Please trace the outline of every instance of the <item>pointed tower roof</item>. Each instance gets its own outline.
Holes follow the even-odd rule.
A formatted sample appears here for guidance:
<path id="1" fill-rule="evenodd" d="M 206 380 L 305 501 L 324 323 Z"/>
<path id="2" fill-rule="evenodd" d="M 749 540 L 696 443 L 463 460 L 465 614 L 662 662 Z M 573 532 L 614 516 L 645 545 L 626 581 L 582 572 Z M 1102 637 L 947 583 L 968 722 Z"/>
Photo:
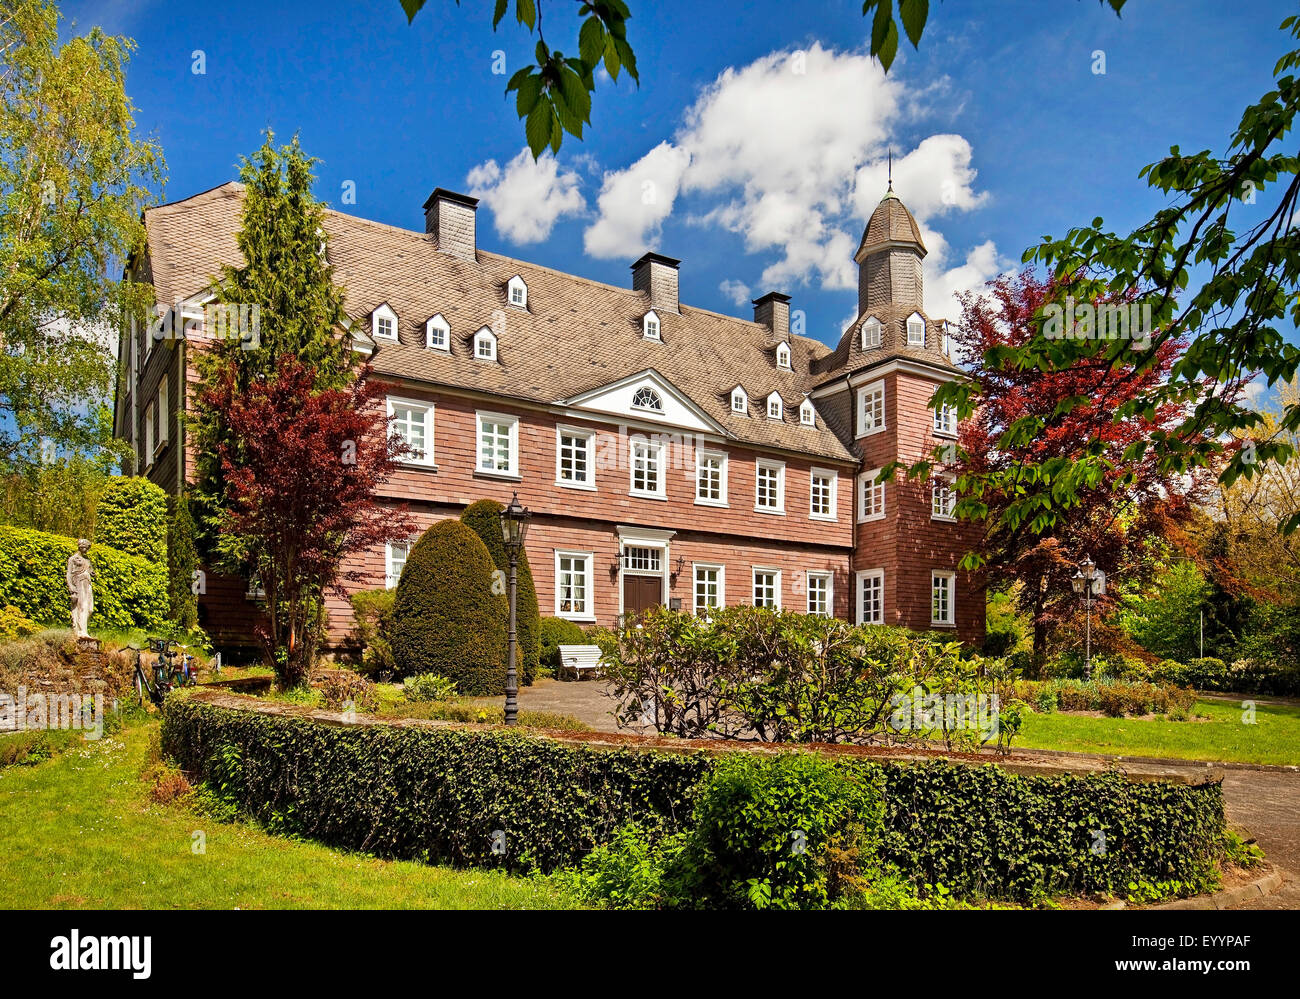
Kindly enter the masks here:
<path id="1" fill-rule="evenodd" d="M 890 246 L 913 245 L 921 257 L 927 254 L 916 220 L 894 193 L 891 186 L 882 200 L 873 212 L 867 224 L 855 259 L 860 263 L 867 254 Z"/>

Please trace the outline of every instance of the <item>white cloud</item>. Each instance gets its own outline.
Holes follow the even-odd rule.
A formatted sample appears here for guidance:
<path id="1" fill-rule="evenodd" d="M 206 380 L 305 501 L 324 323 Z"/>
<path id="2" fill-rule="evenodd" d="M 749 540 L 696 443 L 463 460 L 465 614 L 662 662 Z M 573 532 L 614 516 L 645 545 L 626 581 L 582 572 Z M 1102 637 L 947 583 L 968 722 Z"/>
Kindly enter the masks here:
<path id="1" fill-rule="evenodd" d="M 961 317 L 959 293 L 985 290 L 985 283 L 1011 267 L 1010 263 L 1001 258 L 993 241 L 987 240 L 969 250 L 961 261 L 954 261 L 951 248 L 942 234 L 921 224 L 922 239 L 928 251 L 923 263 L 925 311 L 931 318 L 958 321 Z"/>
<path id="2" fill-rule="evenodd" d="M 662 142 L 629 168 L 605 174 L 597 204 L 599 218 L 584 233 L 584 246 L 587 253 L 598 258 L 634 258 L 655 245 L 663 220 L 670 214 L 678 193 L 682 177 L 689 163 L 690 154 L 668 142 Z"/>
<path id="3" fill-rule="evenodd" d="M 631 258 L 656 243 L 680 193 L 696 196 L 701 205 L 688 222 L 723 228 L 742 236 L 747 251 L 780 254 L 761 274 L 762 288 L 784 290 L 813 281 L 824 289 L 853 289 L 858 281 L 852 256 L 867 218 L 885 192 L 888 140 L 899 124 L 926 115 L 925 96 L 935 88 L 906 91 L 898 73 L 889 78 L 865 52 L 838 52 L 815 44 L 806 50 L 773 52 L 743 67 L 725 69 L 684 114 L 682 126 L 672 141 L 661 143 L 630 167 L 605 174 L 595 222 L 586 230 L 586 250 L 594 256 Z M 958 134 L 935 134 L 894 160 L 894 187 L 927 233 L 927 310 L 956 317 L 952 296 L 999 272 L 996 249 L 990 242 L 970 250 L 965 260 L 945 270 L 950 254 L 942 236 L 924 226 L 927 219 L 977 209 L 988 197 L 976 189 L 970 142 Z M 656 200 L 648 206 L 641 201 L 645 182 L 655 184 Z"/>
<path id="4" fill-rule="evenodd" d="M 750 301 L 751 293 L 749 286 L 741 281 L 728 279 L 721 282 L 719 286 L 720 291 L 734 304 L 738 306 L 743 306 Z"/>
<path id="5" fill-rule="evenodd" d="M 554 156 L 547 152 L 535 162 L 527 149 L 522 149 L 503 169 L 491 159 L 471 169 L 467 177 L 471 195 L 478 198 L 491 209 L 497 233 L 515 244 L 535 243 L 547 238 L 560 217 L 585 212 L 586 204 L 580 190 L 580 180 L 577 172 L 561 170 Z"/>

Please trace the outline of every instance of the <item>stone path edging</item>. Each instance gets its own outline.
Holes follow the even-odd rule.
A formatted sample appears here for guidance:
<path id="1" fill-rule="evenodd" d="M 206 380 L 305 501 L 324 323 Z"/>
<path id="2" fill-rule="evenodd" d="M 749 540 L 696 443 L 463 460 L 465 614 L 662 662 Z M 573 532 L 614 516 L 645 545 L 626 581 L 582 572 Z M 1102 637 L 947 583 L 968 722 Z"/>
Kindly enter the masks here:
<path id="1" fill-rule="evenodd" d="M 1269 895 L 1281 888 L 1284 881 L 1283 873 L 1275 867 L 1270 872 L 1255 880 L 1233 888 L 1211 894 L 1182 899 L 1149 907 L 1153 909 L 1170 910 L 1219 910 L 1228 909 L 1263 896 Z"/>

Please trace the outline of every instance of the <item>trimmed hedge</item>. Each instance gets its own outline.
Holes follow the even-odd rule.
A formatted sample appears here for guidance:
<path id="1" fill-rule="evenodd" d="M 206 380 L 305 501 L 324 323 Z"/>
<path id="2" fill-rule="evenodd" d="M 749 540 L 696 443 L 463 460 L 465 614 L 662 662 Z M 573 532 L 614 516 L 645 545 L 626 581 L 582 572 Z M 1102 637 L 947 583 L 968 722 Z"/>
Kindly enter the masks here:
<path id="1" fill-rule="evenodd" d="M 672 834 L 688 826 L 700 783 L 714 764 L 707 755 L 566 745 L 516 732 L 331 725 L 305 719 L 218 707 L 183 696 L 169 698 L 163 709 L 163 752 L 190 773 L 225 785 L 239 812 L 278 829 L 389 857 L 524 870 L 572 866 L 629 822 Z M 1126 892 L 1129 881 L 1178 881 L 1200 889 L 1214 868 L 1224 827 L 1221 786 L 1133 782 L 1116 773 L 1048 778 L 1013 775 L 996 766 L 973 767 L 940 762 L 906 766 L 847 760 L 881 788 L 885 810 L 879 857 L 917 884 L 942 884 L 959 895 L 1022 899 L 1037 895 L 1097 891 Z M 493 832 L 506 832 L 506 854 L 493 853 Z"/>
<path id="2" fill-rule="evenodd" d="M 159 563 L 167 561 L 168 513 L 166 492 L 144 477 L 115 477 L 109 479 L 97 506 L 94 541 L 125 553 Z"/>
<path id="3" fill-rule="evenodd" d="M 12 606 L 34 621 L 67 627 L 70 617 L 66 577 L 67 560 L 76 550 L 76 539 L 32 530 L 0 526 L 0 606 Z M 96 543 L 88 552 L 97 573 L 93 582 L 94 611 L 89 624 L 93 628 L 158 630 L 166 627 L 168 616 L 168 578 L 165 564 L 130 555 Z"/>
<path id="4" fill-rule="evenodd" d="M 395 667 L 401 677 L 435 672 L 456 682 L 459 693 L 466 696 L 489 696 L 504 693 L 506 672 L 506 635 L 499 622 L 504 618 L 506 598 L 493 592 L 492 575 L 495 568 L 485 545 L 475 532 L 457 520 L 444 520 L 429 527 L 410 551 L 395 593 L 391 644 Z"/>
<path id="5" fill-rule="evenodd" d="M 210 706 L 179 695 L 164 703 L 163 752 L 186 771 L 206 778 L 222 774 L 241 813 L 284 830 L 348 849 L 364 850 L 380 856 L 464 865 L 549 870 L 574 863 L 626 823 L 662 823 L 673 829 L 690 817 L 690 791 L 707 766 L 703 756 L 574 748 L 512 732 L 374 725 L 347 727 Z M 505 855 L 493 853 L 494 833 L 505 831 Z"/>
<path id="6" fill-rule="evenodd" d="M 540 642 L 539 659 L 540 665 L 553 671 L 558 671 L 561 666 L 559 648 L 560 644 L 573 645 L 591 644 L 583 628 L 573 622 L 562 618 L 547 617 L 540 620 Z"/>
<path id="7" fill-rule="evenodd" d="M 526 551 L 521 550 L 517 570 L 516 623 L 519 654 L 518 667 L 520 685 L 532 685 L 536 677 L 539 663 L 540 614 L 536 591 Z M 461 513 L 460 520 L 482 539 L 496 568 L 503 573 L 503 578 L 508 580 L 509 562 L 501 527 L 500 512 L 504 509 L 503 505 L 493 499 L 483 499 L 471 504 Z M 501 626 L 504 631 L 508 630 L 508 594 Z"/>

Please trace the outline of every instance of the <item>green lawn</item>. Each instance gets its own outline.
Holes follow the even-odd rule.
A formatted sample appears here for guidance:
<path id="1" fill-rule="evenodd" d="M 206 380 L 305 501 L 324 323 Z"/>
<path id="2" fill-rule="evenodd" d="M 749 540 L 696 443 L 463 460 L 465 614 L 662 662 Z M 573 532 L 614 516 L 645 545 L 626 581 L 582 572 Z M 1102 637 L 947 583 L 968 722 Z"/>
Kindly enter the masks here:
<path id="1" fill-rule="evenodd" d="M 1243 698 L 1231 702 L 1197 700 L 1192 719 L 1184 722 L 1084 716 L 1064 714 L 1027 714 L 1021 734 L 1013 743 L 1014 749 L 1051 749 L 1111 754 L 1267 764 L 1300 765 L 1300 708 L 1292 706 L 1256 704 L 1254 724 L 1243 724 Z"/>
<path id="2" fill-rule="evenodd" d="M 271 836 L 245 824 L 220 824 L 178 805 L 157 805 L 149 799 L 149 786 L 140 779 L 150 733 L 158 722 L 134 726 L 97 742 L 81 743 L 43 764 L 0 769 L 0 829 L 3 833 L 5 863 L 0 878 L 0 895 L 7 907 L 110 908 L 571 908 L 576 903 L 543 882 L 477 870 L 454 870 L 347 854 L 311 843 Z M 190 847 L 194 830 L 206 833 L 206 852 L 197 856 Z"/>

